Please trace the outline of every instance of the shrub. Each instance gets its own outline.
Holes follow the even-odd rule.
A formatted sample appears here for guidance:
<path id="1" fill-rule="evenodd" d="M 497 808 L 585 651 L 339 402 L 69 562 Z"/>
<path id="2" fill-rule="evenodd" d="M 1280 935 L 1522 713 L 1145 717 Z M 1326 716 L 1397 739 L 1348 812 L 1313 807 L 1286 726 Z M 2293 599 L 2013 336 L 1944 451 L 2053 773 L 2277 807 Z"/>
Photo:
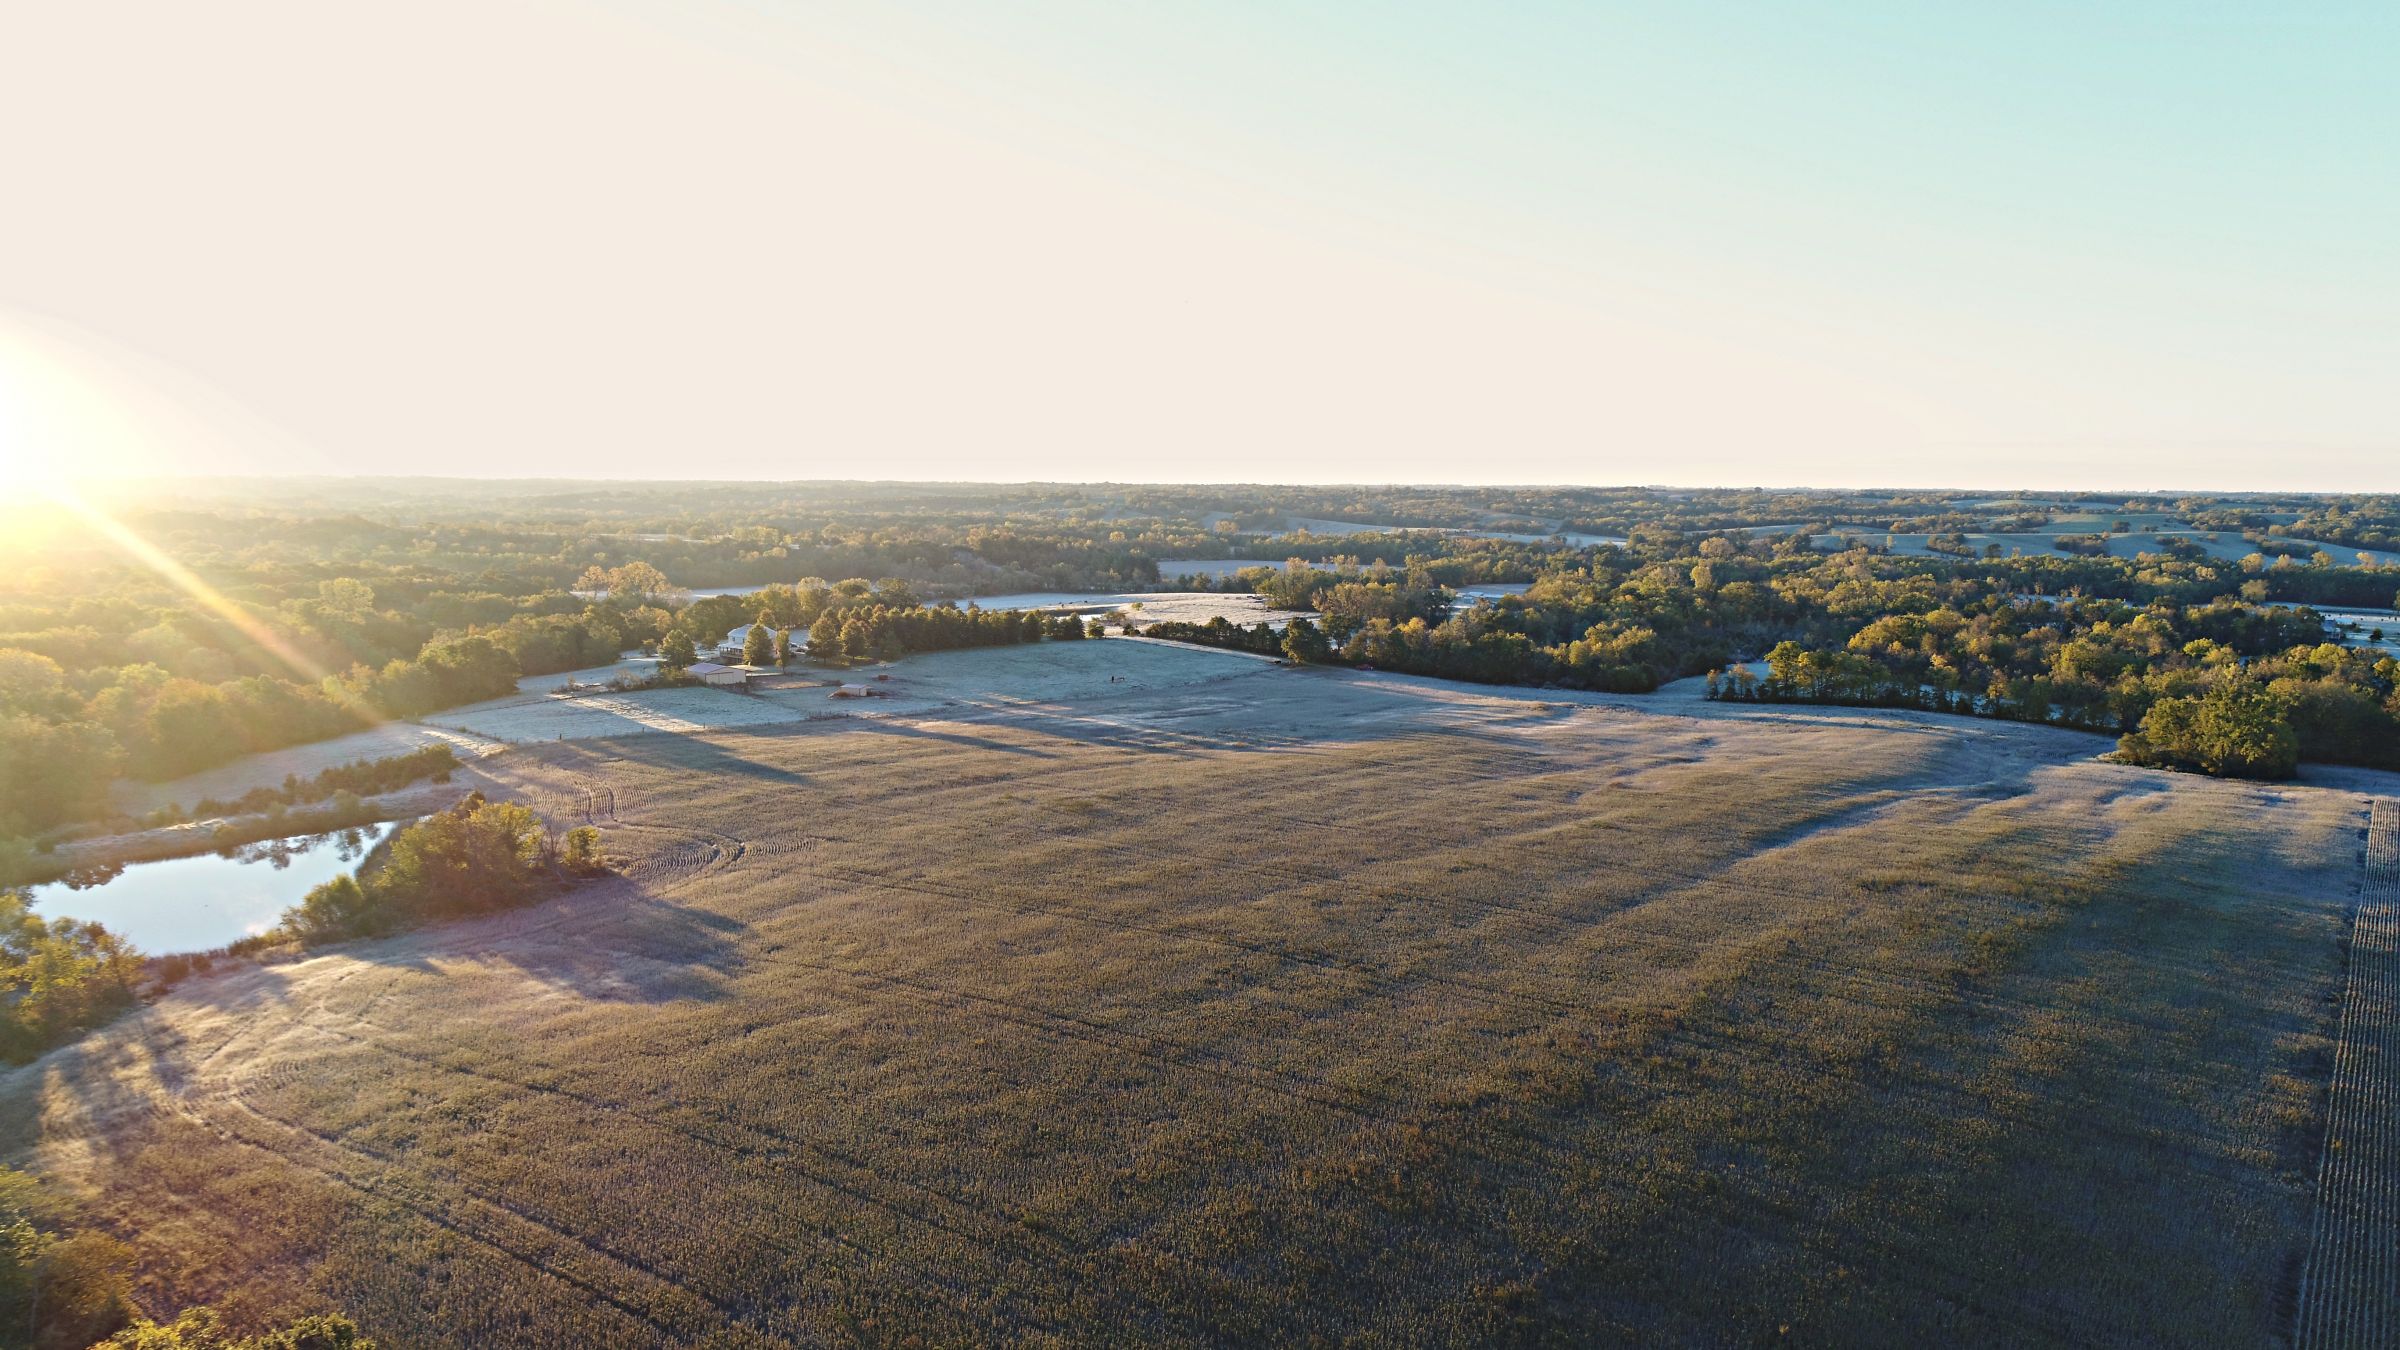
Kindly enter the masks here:
<path id="1" fill-rule="evenodd" d="M 323 941 L 368 934 L 380 930 L 379 911 L 355 877 L 345 874 L 313 887 L 299 906 L 288 912 L 284 921 L 285 927 L 303 941 Z"/>
<path id="2" fill-rule="evenodd" d="M 600 870 L 603 864 L 600 849 L 600 832 L 594 827 L 588 825 L 573 828 L 562 837 L 561 864 L 568 871 L 579 874 L 587 874 Z"/>
<path id="3" fill-rule="evenodd" d="M 93 1350 L 375 1350 L 375 1342 L 360 1335 L 355 1324 L 344 1316 L 327 1314 L 309 1315 L 255 1337 L 228 1336 L 215 1309 L 204 1306 L 185 1310 L 172 1323 L 160 1324 L 142 1318 Z"/>
<path id="4" fill-rule="evenodd" d="M 283 932 L 308 944 L 383 934 L 429 918 L 490 911 L 525 903 L 560 885 L 567 876 L 589 876 L 605 870 L 599 830 L 584 825 L 555 840 L 539 815 L 516 803 L 490 801 L 473 792 L 454 807 L 402 829 L 390 838 L 380 862 L 317 886 L 284 917 Z"/>

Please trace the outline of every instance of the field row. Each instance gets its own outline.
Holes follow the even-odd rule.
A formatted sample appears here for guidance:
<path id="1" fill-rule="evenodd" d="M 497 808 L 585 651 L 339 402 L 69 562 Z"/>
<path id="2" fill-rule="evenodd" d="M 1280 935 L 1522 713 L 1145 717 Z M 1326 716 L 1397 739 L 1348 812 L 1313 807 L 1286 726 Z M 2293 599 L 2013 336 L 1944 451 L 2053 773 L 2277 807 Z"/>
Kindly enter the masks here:
<path id="1" fill-rule="evenodd" d="M 2327 1124 L 2310 1261 L 2303 1283 L 2295 1343 L 2304 1350 L 2335 1350 L 2388 1346 L 2400 1340 L 2400 1077 L 2392 1065 L 2400 1034 L 2400 803 L 2375 800 L 2367 833 L 2364 876 L 2350 941 L 2349 971 L 2327 1109 Z"/>

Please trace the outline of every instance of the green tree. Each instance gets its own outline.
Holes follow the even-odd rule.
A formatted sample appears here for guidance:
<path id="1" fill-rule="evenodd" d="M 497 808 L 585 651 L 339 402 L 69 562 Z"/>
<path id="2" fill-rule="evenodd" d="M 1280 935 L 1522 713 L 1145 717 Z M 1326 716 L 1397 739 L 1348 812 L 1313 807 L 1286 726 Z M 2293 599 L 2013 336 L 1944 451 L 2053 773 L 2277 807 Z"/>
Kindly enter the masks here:
<path id="1" fill-rule="evenodd" d="M 141 967 L 141 955 L 119 936 L 96 923 L 80 923 L 63 918 L 45 920 L 31 912 L 29 891 L 0 889 L 0 1057 L 20 1063 L 111 1018 L 131 1004 Z"/>
<path id="2" fill-rule="evenodd" d="M 668 674 L 679 674 L 697 661 L 698 656 L 694 642 L 688 632 L 678 629 L 668 636 L 661 650 L 660 661 L 662 667 Z"/>
<path id="3" fill-rule="evenodd" d="M 1767 655 L 1769 671 L 1767 682 L 1772 693 L 1796 695 L 1807 692 L 1813 684 L 1811 655 L 1797 643 L 1787 640 L 1777 644 Z"/>
<path id="4" fill-rule="evenodd" d="M 561 865 L 571 872 L 586 874 L 598 871 L 603 866 L 600 830 L 586 824 L 570 830 L 562 838 L 560 859 Z"/>
<path id="5" fill-rule="evenodd" d="M 2137 729 L 2120 740 L 2120 754 L 2130 762 L 2196 770 L 2217 776 L 2284 779 L 2295 771 L 2300 743 L 2283 701 L 2251 678 L 2237 675 L 2223 678 L 2203 695 L 2162 698 L 2152 705 Z"/>
<path id="6" fill-rule="evenodd" d="M 744 664 L 755 667 L 767 665 L 773 661 L 775 644 L 773 630 L 762 613 L 759 620 L 753 623 L 745 636 L 743 652 Z"/>
<path id="7" fill-rule="evenodd" d="M 320 606 L 330 615 L 354 621 L 360 620 L 373 611 L 375 595 L 370 585 L 358 579 L 345 577 L 325 580 L 318 583 L 318 595 Z"/>
<path id="8" fill-rule="evenodd" d="M 55 714 L 74 701 L 67 694 L 63 669 L 55 660 L 39 654 L 11 648 L 0 648 L 0 713 Z"/>
<path id="9" fill-rule="evenodd" d="M 496 909 L 520 902 L 533 890 L 550 855 L 547 829 L 533 811 L 514 803 L 488 801 L 473 792 L 459 804 L 399 832 L 391 839 L 383 867 L 372 876 L 371 887 L 375 900 L 407 917 Z"/>
<path id="10" fill-rule="evenodd" d="M 284 925 L 303 942 L 331 941 L 383 931 L 382 913 L 355 877 L 346 873 L 311 888 L 301 903 L 286 915 Z"/>
<path id="11" fill-rule="evenodd" d="M 2202 769 L 2211 774 L 2267 778 L 2289 778 L 2297 765 L 2298 741 L 2282 701 L 2253 680 L 2224 680 L 2201 699 L 2195 721 Z"/>
<path id="12" fill-rule="evenodd" d="M 86 1230 L 47 1242 L 32 1265 L 30 1298 L 33 1321 L 37 1328 L 35 1347 L 87 1347 L 125 1326 L 134 1312 L 130 1297 L 131 1247 L 104 1233 Z"/>
<path id="13" fill-rule="evenodd" d="M 33 833 L 65 821 L 88 818 L 107 810 L 109 781 L 117 776 L 126 760 L 116 735 L 94 722 L 53 722 L 26 715 L 0 715 L 0 833 Z"/>
<path id="14" fill-rule="evenodd" d="M 606 575 L 606 589 L 609 600 L 630 604 L 645 604 L 674 590 L 662 572 L 649 563 L 636 561 L 611 570 Z"/>
<path id="15" fill-rule="evenodd" d="M 32 1320 L 36 1270 L 43 1254 L 56 1238 L 41 1225 L 50 1217 L 50 1206 L 32 1175 L 0 1165 L 0 1344 L 16 1345 Z"/>
<path id="16" fill-rule="evenodd" d="M 171 778 L 237 757 L 247 748 L 239 719 L 222 688 L 177 678 L 163 687 L 151 705 L 147 731 L 154 758 L 147 770 L 161 778 Z"/>
<path id="17" fill-rule="evenodd" d="M 1294 617 L 1287 626 L 1281 641 L 1282 653 L 1294 663 L 1306 664 L 1323 662 L 1331 656 L 1331 646 L 1323 632 L 1306 617 Z"/>

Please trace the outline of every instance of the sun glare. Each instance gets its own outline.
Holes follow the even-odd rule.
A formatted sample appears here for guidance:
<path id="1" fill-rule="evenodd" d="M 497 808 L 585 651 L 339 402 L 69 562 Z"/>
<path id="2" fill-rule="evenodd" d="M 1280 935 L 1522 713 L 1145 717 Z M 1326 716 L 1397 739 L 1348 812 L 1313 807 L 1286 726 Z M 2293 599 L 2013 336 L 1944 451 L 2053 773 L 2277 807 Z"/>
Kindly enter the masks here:
<path id="1" fill-rule="evenodd" d="M 80 524 L 137 563 L 150 570 L 212 614 L 226 621 L 306 683 L 315 683 L 331 673 L 305 655 L 278 633 L 163 551 L 64 484 L 54 484 L 42 494 Z"/>
<path id="2" fill-rule="evenodd" d="M 97 341 L 81 342 L 33 326 L 0 319 L 0 492 L 15 497 L 48 489 L 154 476 L 178 454 L 200 445 L 197 429 L 159 383 Z"/>

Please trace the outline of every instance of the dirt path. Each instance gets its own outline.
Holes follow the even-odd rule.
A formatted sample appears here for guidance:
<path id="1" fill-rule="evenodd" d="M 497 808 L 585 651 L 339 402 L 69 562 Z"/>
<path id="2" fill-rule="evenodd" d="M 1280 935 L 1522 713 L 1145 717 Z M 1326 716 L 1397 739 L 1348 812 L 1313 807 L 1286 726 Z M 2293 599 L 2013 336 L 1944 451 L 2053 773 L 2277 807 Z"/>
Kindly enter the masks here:
<path id="1" fill-rule="evenodd" d="M 2321 1165 L 2311 1254 L 2301 1287 L 2294 1344 L 2301 1348 L 2386 1346 L 2400 1339 L 2400 1080 L 2391 1068 L 2400 1025 L 2400 801 L 2376 799 L 2367 833 L 2364 883 L 2354 919 L 2348 975 L 2328 1105 L 2328 1130 Z"/>

